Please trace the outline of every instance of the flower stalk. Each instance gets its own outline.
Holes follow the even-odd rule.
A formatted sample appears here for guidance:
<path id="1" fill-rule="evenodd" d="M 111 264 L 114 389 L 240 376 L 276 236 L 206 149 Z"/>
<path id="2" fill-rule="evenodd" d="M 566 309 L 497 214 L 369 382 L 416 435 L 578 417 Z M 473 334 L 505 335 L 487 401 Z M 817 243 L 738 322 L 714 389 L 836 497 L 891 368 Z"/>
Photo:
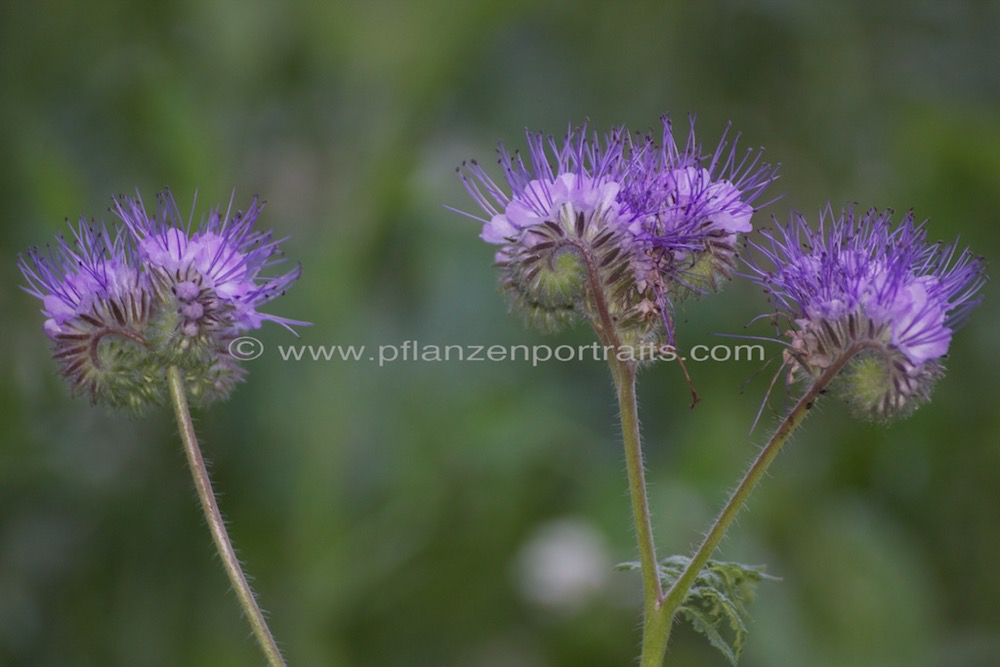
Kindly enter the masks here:
<path id="1" fill-rule="evenodd" d="M 88 394 L 92 403 L 140 414 L 150 405 L 172 404 L 197 492 L 219 556 L 271 667 L 285 665 L 236 556 L 217 505 L 192 422 L 188 400 L 204 405 L 226 398 L 247 373 L 228 350 L 232 339 L 271 320 L 291 331 L 308 323 L 260 312 L 258 308 L 283 294 L 300 276 L 300 267 L 276 276 L 264 275 L 282 261 L 281 240 L 254 228 L 263 206 L 255 196 L 247 212 L 215 209 L 197 226 L 182 217 L 173 195 L 167 189 L 158 195 L 156 211 L 147 211 L 141 197 L 116 196 L 112 210 L 120 222 L 111 228 L 83 219 L 71 229 L 72 238 L 60 237 L 43 251 L 33 246 L 17 260 L 27 284 L 22 289 L 41 300 L 45 334 L 52 340 L 53 356 L 74 393 Z"/>
<path id="2" fill-rule="evenodd" d="M 256 639 L 267 658 L 270 667 L 285 667 L 285 663 L 258 604 L 233 547 L 215 497 L 208 472 L 198 443 L 189 408 L 181 372 L 175 365 L 167 369 L 169 391 L 185 452 L 202 508 L 218 553 L 241 606 L 250 622 Z"/>
<path id="3" fill-rule="evenodd" d="M 861 345 L 856 345 L 848 350 L 815 381 L 796 403 L 755 459 L 721 511 L 685 569 L 666 593 L 663 599 L 662 612 L 668 619 L 664 644 L 668 641 L 673 618 L 679 608 L 684 602 L 700 570 L 708 563 L 709 559 L 724 537 L 729 527 L 746 503 L 750 495 L 791 436 L 801 424 L 817 400 L 827 389 L 836 376 L 857 354 L 866 348 Z"/>
<path id="4" fill-rule="evenodd" d="M 615 360 L 611 362 L 611 367 L 619 402 L 628 480 L 644 590 L 644 610 L 641 667 L 659 667 L 662 663 L 667 643 L 669 626 L 663 624 L 670 618 L 662 612 L 663 590 L 659 575 L 645 480 L 636 395 L 636 363 Z"/>

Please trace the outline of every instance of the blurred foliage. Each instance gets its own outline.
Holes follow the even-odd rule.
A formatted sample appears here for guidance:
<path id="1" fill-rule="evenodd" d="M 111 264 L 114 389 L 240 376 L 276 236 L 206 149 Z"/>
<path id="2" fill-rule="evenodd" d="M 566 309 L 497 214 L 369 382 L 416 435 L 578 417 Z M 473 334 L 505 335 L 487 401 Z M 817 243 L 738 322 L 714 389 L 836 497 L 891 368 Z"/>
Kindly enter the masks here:
<path id="1" fill-rule="evenodd" d="M 301 282 L 270 310 L 316 323 L 302 335 L 311 344 L 590 343 L 583 329 L 548 338 L 524 330 L 497 295 L 491 254 L 474 223 L 440 207 L 472 208 L 452 169 L 469 156 L 488 164 L 497 138 L 517 147 L 523 126 L 559 132 L 570 122 L 651 127 L 662 112 L 698 113 L 700 137 L 709 145 L 731 119 L 745 141 L 785 165 L 774 216 L 851 201 L 930 216 L 932 235 L 962 238 L 988 258 L 1000 251 L 1000 40 L 1000 4 L 987 0 L 630 2 L 288 2 L 213 0 L 141 3 L 7 0 L 0 8 L 0 175 L 2 350 L 0 378 L 0 664 L 13 666 L 248 665 L 261 663 L 204 528 L 169 413 L 131 422 L 69 399 L 50 360 L 36 301 L 17 290 L 16 253 L 63 230 L 63 218 L 104 214 L 111 193 L 172 187 L 183 207 L 198 192 L 199 208 L 260 192 L 269 202 L 263 215 L 305 270 Z M 639 641 L 640 588 L 637 574 L 611 572 L 611 563 L 634 558 L 623 462 L 609 376 L 599 364 L 286 362 L 272 352 L 249 364 L 249 380 L 230 401 L 196 417 L 235 540 L 291 665 L 615 666 L 633 664 Z M 993 352 L 1000 310 L 989 289 L 986 302 L 954 341 L 949 370 L 930 405 L 890 428 L 858 423 L 833 399 L 811 416 L 724 545 L 721 558 L 766 564 L 783 581 L 760 588 L 741 665 L 979 667 L 1000 664 L 1000 413 L 995 406 L 1000 374 Z M 663 553 L 685 552 L 697 539 L 783 406 L 779 390 L 756 433 L 746 434 L 776 364 L 742 362 L 691 367 L 703 403 L 690 412 L 681 373 L 666 364 L 643 372 L 640 387 L 654 516 Z M 582 599 L 526 595 L 525 555 L 561 520 L 583 527 L 609 573 Z M 767 305 L 762 295 L 735 283 L 722 294 L 684 305 L 680 343 L 714 342 L 713 333 L 736 333 Z M 672 665 L 725 665 L 703 638 L 683 625 L 671 640 Z M 272 326 L 260 334 L 269 349 L 295 341 Z M 747 331 L 768 335 L 763 321 Z"/>

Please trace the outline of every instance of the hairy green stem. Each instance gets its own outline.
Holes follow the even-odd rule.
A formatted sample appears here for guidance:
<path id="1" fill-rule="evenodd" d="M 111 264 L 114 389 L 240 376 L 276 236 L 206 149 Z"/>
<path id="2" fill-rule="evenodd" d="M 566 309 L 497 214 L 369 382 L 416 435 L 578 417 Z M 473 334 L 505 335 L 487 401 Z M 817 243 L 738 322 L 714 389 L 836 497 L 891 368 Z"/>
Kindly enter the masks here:
<path id="1" fill-rule="evenodd" d="M 661 612 L 663 592 L 658 570 L 644 473 L 637 405 L 635 389 L 636 381 L 636 365 L 632 362 L 615 361 L 610 362 L 618 396 L 624 444 L 627 473 L 644 589 L 644 610 L 641 667 L 660 667 L 666 649 L 667 629 L 663 624 L 667 619 Z"/>
<path id="2" fill-rule="evenodd" d="M 644 590 L 644 607 L 641 667 L 660 667 L 665 653 L 670 619 L 662 613 L 663 590 L 659 575 L 645 480 L 636 394 L 636 378 L 637 366 L 635 362 L 622 360 L 622 344 L 605 298 L 603 287 L 595 261 L 585 247 L 577 245 L 586 266 L 590 291 L 596 316 L 591 316 L 591 323 L 601 341 L 614 355 L 609 361 L 619 404 L 630 496 Z"/>
<path id="3" fill-rule="evenodd" d="M 640 667 L 661 667 L 668 639 L 670 616 L 662 613 L 663 591 L 658 569 L 645 479 L 636 393 L 636 381 L 637 363 L 623 359 L 623 346 L 605 297 L 604 288 L 595 259 L 584 245 L 576 244 L 587 270 L 587 277 L 592 309 L 589 314 L 590 322 L 602 343 L 613 355 L 609 362 L 619 404 L 630 496 L 644 591 L 644 608 Z"/>
<path id="4" fill-rule="evenodd" d="M 251 624 L 255 637 L 266 656 L 270 667 L 285 667 L 285 663 L 246 578 L 233 547 L 215 498 L 210 479 L 196 436 L 186 396 L 182 374 L 176 367 L 172 366 L 166 370 L 172 403 L 189 465 L 200 501 L 215 545 L 237 597 Z"/>
<path id="5" fill-rule="evenodd" d="M 818 377 L 786 416 L 768 442 L 760 452 L 719 514 L 709 531 L 684 570 L 667 592 L 663 600 L 662 612 L 668 619 L 666 630 L 668 640 L 674 616 L 686 598 L 695 579 L 723 538 L 727 530 L 746 502 L 751 493 L 785 444 L 804 419 L 815 402 L 839 372 L 864 346 L 858 345 L 848 350 Z"/>

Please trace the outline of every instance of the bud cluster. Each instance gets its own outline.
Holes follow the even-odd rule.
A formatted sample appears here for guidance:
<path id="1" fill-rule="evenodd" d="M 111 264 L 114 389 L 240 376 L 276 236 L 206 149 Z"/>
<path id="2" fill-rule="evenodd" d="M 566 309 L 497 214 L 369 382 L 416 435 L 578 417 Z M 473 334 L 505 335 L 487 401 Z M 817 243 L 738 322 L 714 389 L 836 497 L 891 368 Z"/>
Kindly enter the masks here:
<path id="1" fill-rule="evenodd" d="M 283 293 L 299 276 L 299 267 L 276 277 L 263 277 L 260 272 L 281 261 L 278 239 L 252 229 L 262 208 L 255 197 L 246 213 L 215 210 L 196 228 L 182 218 L 170 191 L 159 194 L 157 210 L 151 216 L 139 198 L 116 197 L 112 210 L 121 223 L 113 230 L 81 220 L 69 239 L 62 237 L 44 253 L 34 247 L 19 258 L 19 266 L 29 285 L 24 289 L 41 300 L 45 332 L 53 342 L 54 356 L 74 391 L 88 394 L 93 402 L 136 411 L 165 399 L 165 369 L 173 364 L 183 372 L 190 395 L 203 403 L 226 397 L 244 373 L 229 353 L 228 344 L 238 333 L 260 327 L 264 319 L 274 321 L 294 332 L 291 326 L 308 324 L 257 312 L 258 307 Z"/>

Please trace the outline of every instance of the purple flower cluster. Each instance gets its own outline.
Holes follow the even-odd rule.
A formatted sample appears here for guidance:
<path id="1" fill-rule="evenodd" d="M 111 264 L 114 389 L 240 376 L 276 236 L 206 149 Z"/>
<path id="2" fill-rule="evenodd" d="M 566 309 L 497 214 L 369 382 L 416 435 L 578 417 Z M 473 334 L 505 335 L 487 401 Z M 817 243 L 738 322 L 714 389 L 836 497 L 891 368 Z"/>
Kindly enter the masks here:
<path id="1" fill-rule="evenodd" d="M 926 399 L 935 379 L 941 374 L 940 359 L 947 354 L 952 335 L 980 300 L 977 293 L 985 281 L 982 260 L 956 244 L 927 244 L 925 226 L 916 222 L 911 212 L 893 226 L 890 212 L 871 210 L 860 216 L 850 209 L 835 215 L 829 208 L 822 213 L 815 229 L 799 214 L 794 214 L 788 224 L 762 233 L 764 240 L 750 243 L 765 259 L 749 261 L 750 277 L 772 296 L 778 312 L 788 318 L 790 344 L 785 359 L 790 368 L 814 379 L 830 368 L 843 369 L 843 395 L 866 416 L 882 419 L 905 412 Z"/>
<path id="2" fill-rule="evenodd" d="M 581 314 L 604 341 L 629 346 L 674 342 L 670 304 L 687 296 L 720 289 L 720 280 L 735 275 L 740 235 L 753 231 L 752 216 L 764 205 L 760 198 L 778 176 L 759 151 L 738 152 L 724 135 L 713 152 L 704 152 L 695 137 L 693 119 L 685 144 L 676 142 L 669 117 L 662 117 L 662 134 L 632 134 L 621 126 L 602 136 L 571 127 L 562 140 L 529 131 L 525 156 L 498 146 L 503 183 L 498 185 L 477 162 L 462 163 L 458 173 L 482 213 L 463 213 L 482 223 L 481 239 L 498 247 L 495 256 L 503 289 L 512 296 L 512 304 L 532 321 L 551 328 Z M 765 288 L 790 323 L 786 366 L 792 373 L 817 379 L 832 367 L 850 400 L 866 415 L 883 418 L 906 411 L 928 396 L 955 330 L 979 301 L 976 295 L 985 280 L 982 261 L 956 245 L 927 244 L 925 228 L 909 215 L 893 226 L 890 213 L 843 211 L 838 217 L 828 208 L 815 229 L 800 215 L 750 244 L 763 258 L 748 261 L 749 277 Z"/>
<path id="3" fill-rule="evenodd" d="M 590 317 L 598 289 L 620 297 L 609 301 L 619 322 L 639 324 L 648 334 L 653 323 L 669 317 L 668 302 L 693 290 L 718 289 L 717 278 L 732 273 L 737 234 L 750 231 L 755 202 L 776 176 L 776 169 L 760 161 L 760 151 L 741 154 L 723 138 L 712 154 L 705 155 L 694 137 L 693 119 L 687 143 L 681 149 L 674 139 L 670 119 L 664 116 L 661 136 L 632 134 L 620 127 L 601 138 L 584 129 L 570 129 L 561 143 L 540 133 L 527 133 L 527 160 L 499 145 L 498 154 L 507 188 L 501 187 L 475 162 L 465 163 L 459 171 L 467 189 L 484 214 L 465 214 L 482 222 L 482 239 L 499 247 L 495 257 L 503 272 L 503 286 L 515 294 L 515 304 L 544 311 L 576 311 Z M 558 299 L 552 299 L 552 282 L 560 286 Z M 566 275 L 557 275 L 559 266 L 566 268 Z"/>
<path id="4" fill-rule="evenodd" d="M 169 190 L 159 194 L 157 212 L 149 215 L 140 198 L 116 197 L 112 210 L 122 223 L 112 232 L 81 220 L 70 241 L 62 237 L 45 254 L 33 247 L 17 262 L 28 284 L 24 289 L 41 300 L 45 332 L 54 341 L 54 355 L 74 390 L 89 393 L 93 401 L 137 409 L 163 399 L 163 370 L 172 363 L 185 370 L 192 396 L 207 401 L 226 396 L 243 373 L 228 352 L 228 342 L 241 332 L 259 328 L 265 319 L 289 328 L 308 324 L 263 313 L 257 309 L 283 292 L 299 277 L 299 267 L 273 278 L 260 275 L 281 260 L 278 240 L 253 228 L 262 208 L 255 197 L 246 213 L 214 210 L 198 228 L 184 221 Z"/>

